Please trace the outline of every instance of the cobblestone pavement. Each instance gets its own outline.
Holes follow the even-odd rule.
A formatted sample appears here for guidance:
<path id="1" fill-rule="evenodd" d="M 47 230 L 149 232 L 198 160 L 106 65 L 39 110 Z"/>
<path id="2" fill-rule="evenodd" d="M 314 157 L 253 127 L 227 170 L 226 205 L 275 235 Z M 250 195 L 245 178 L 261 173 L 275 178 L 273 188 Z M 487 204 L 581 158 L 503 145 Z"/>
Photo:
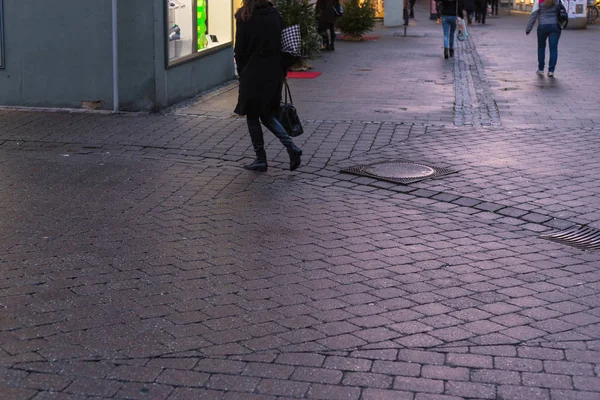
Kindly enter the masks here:
<path id="1" fill-rule="evenodd" d="M 439 25 L 418 17 L 427 13 L 421 6 L 410 37 L 388 36 L 374 43 L 339 43 L 336 55 L 326 54 L 315 63 L 324 73 L 321 80 L 292 82 L 307 118 L 305 134 L 296 141 L 304 148 L 303 165 L 295 174 L 286 170 L 287 153 L 268 136 L 269 172 L 255 175 L 239 167 L 252 157 L 244 121 L 229 115 L 232 92 L 228 87 L 199 103 L 153 115 L 131 116 L 0 111 L 0 399 L 176 399 L 265 400 L 309 398 L 329 400 L 600 399 L 600 255 L 543 240 L 539 234 L 577 223 L 600 227 L 598 170 L 600 144 L 596 127 L 598 91 L 576 86 L 574 76 L 583 71 L 585 61 L 568 63 L 572 41 L 584 49 L 592 43 L 590 32 L 567 31 L 561 41 L 561 68 L 555 81 L 537 79 L 529 68 L 513 72 L 519 90 L 502 90 L 501 79 L 508 79 L 503 47 L 521 39 L 524 16 L 492 18 L 487 26 L 471 26 L 471 40 L 461 44 L 453 64 L 440 58 Z M 403 186 L 339 172 L 346 166 L 400 158 L 453 169 L 458 173 Z M 434 83 L 418 78 L 410 87 L 412 99 L 385 97 L 405 86 L 411 75 L 391 73 L 400 66 L 420 77 L 433 76 L 450 83 Z M 573 119 L 531 118 L 515 112 L 529 103 L 542 116 L 570 104 Z M 353 99 L 351 70 L 368 64 L 374 67 L 354 85 L 369 99 L 368 107 Z M 415 43 L 412 55 L 397 62 L 377 52 L 409 45 Z M 350 99 L 335 105 L 336 120 L 308 95 L 321 91 L 320 99 Z M 541 98 L 554 89 L 540 84 L 560 86 L 561 97 Z M 391 72 L 371 91 L 379 76 L 376 70 Z M 326 80 L 329 71 L 341 71 L 338 80 Z M 346 69 L 348 56 L 357 62 Z M 334 95 L 327 84 L 340 87 Z"/>

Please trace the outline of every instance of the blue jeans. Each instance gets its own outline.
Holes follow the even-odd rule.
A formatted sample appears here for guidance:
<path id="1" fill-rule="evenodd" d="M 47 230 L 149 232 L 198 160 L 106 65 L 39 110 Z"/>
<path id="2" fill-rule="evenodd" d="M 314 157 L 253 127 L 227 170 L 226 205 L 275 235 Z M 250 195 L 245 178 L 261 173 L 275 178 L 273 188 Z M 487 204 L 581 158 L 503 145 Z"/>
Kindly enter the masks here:
<path id="1" fill-rule="evenodd" d="M 548 38 L 550 55 L 549 62 L 549 72 L 554 72 L 556 66 L 558 55 L 557 47 L 561 33 L 561 31 L 557 24 L 546 24 L 544 25 L 539 25 L 537 30 L 538 44 L 538 70 L 543 72 L 545 64 L 546 41 Z"/>
<path id="2" fill-rule="evenodd" d="M 456 16 L 442 16 L 442 24 L 444 35 L 444 48 L 454 49 L 454 40 L 457 23 L 456 25 L 457 20 Z"/>

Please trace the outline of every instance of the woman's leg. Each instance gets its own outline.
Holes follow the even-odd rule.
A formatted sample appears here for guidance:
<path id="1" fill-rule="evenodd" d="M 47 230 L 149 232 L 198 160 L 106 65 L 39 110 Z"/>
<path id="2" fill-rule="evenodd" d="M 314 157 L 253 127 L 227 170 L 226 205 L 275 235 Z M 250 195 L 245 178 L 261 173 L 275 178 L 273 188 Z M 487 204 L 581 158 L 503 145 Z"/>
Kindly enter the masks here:
<path id="1" fill-rule="evenodd" d="M 290 158 L 290 170 L 292 171 L 296 169 L 300 166 L 301 160 L 302 150 L 295 145 L 283 126 L 281 124 L 274 116 L 261 116 L 261 120 L 264 125 L 277 137 L 286 148 Z"/>
<path id="2" fill-rule="evenodd" d="M 542 26 L 538 26 L 537 32 L 538 46 L 538 71 L 543 71 L 545 66 L 546 39 L 548 36 L 547 30 Z"/>
<path id="3" fill-rule="evenodd" d="M 549 62 L 549 72 L 554 72 L 557 63 L 558 55 L 558 50 L 557 48 L 559 40 L 561 34 L 561 30 L 557 27 L 554 31 L 550 32 L 548 41 L 549 43 L 549 49 L 550 53 Z"/>
<path id="4" fill-rule="evenodd" d="M 329 23 L 330 41 L 330 48 L 332 51 L 335 50 L 335 39 L 336 41 L 335 27 L 333 23 L 331 23 L 330 25 Z"/>
<path id="5" fill-rule="evenodd" d="M 443 37 L 444 43 L 444 47 L 445 49 L 449 49 L 449 41 L 450 27 L 449 16 L 442 16 L 442 23 L 443 31 L 444 39 Z"/>
<path id="6" fill-rule="evenodd" d="M 266 156 L 266 152 L 264 148 L 264 139 L 259 117 L 252 115 L 247 115 L 247 123 L 251 140 L 256 157 L 255 161 L 253 163 L 243 166 L 246 169 L 264 172 L 268 168 Z"/>
<path id="7" fill-rule="evenodd" d="M 454 42 L 455 34 L 457 26 L 457 18 L 455 17 L 449 17 L 450 19 L 449 23 L 450 27 L 449 46 L 450 49 L 454 49 Z"/>

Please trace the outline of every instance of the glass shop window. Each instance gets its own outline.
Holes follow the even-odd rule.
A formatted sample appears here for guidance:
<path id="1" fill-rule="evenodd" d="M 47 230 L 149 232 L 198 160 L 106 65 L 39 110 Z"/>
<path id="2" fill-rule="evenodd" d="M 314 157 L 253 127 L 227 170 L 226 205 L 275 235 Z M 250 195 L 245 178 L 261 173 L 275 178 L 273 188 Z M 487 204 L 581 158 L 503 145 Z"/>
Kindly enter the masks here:
<path id="1" fill-rule="evenodd" d="M 199 55 L 213 48 L 232 43 L 233 33 L 233 13 L 231 0 L 166 0 L 167 12 L 167 28 L 168 56 L 170 65 Z"/>

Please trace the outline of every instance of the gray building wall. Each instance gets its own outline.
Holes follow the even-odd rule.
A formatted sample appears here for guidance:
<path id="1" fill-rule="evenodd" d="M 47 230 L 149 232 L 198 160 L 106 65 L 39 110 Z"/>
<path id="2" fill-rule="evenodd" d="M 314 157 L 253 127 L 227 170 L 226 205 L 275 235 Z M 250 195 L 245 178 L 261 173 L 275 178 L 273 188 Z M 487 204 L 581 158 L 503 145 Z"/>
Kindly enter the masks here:
<path id="1" fill-rule="evenodd" d="M 112 109 L 112 41 L 111 2 L 107 0 L 63 0 L 57 3 L 35 0 L 4 1 L 5 39 L 5 69 L 0 70 L 0 105 L 11 106 L 80 108 L 82 101 L 104 101 L 102 109 Z M 164 11 L 164 0 L 120 0 L 118 23 L 120 109 L 124 111 L 152 111 L 162 108 L 232 79 L 234 75 L 232 48 L 227 48 L 166 69 Z"/>
<path id="2" fill-rule="evenodd" d="M 17 1 L 4 1 L 5 69 L 0 70 L 0 105 L 54 107 L 79 107 L 82 100 L 93 100 L 104 99 L 112 102 L 111 79 L 111 20 L 110 3 L 105 0 L 63 0 L 56 2 L 33 0 L 21 0 Z"/>

